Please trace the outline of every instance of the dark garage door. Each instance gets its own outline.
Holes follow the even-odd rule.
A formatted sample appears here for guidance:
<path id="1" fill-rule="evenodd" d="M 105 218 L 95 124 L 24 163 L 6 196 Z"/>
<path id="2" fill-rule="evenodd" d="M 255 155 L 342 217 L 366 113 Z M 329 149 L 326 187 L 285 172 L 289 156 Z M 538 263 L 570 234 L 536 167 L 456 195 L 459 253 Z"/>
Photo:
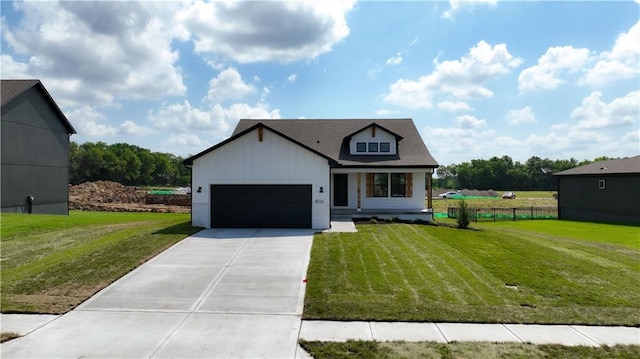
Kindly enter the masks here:
<path id="1" fill-rule="evenodd" d="M 311 228 L 311 210 L 312 204 L 311 185 L 211 185 L 211 228 Z"/>

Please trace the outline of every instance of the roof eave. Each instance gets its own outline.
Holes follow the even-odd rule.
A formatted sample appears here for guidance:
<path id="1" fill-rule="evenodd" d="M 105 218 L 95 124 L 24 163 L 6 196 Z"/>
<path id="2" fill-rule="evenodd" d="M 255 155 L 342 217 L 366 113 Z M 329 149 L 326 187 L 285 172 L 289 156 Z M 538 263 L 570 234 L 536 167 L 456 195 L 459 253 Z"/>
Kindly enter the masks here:
<path id="1" fill-rule="evenodd" d="M 203 151 L 184 160 L 183 163 L 186 166 L 192 166 L 194 160 L 207 154 L 255 130 L 259 128 L 264 128 L 281 137 L 313 153 L 319 156 L 328 160 L 330 166 L 338 163 L 338 162 L 326 155 L 316 150 L 311 148 L 292 138 L 260 122 L 255 125 Z"/>

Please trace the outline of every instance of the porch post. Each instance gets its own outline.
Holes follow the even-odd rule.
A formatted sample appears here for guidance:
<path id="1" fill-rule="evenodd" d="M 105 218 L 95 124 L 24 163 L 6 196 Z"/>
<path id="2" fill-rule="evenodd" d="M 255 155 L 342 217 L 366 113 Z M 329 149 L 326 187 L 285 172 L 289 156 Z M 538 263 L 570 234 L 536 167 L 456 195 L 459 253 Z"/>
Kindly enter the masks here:
<path id="1" fill-rule="evenodd" d="M 361 174 L 359 171 L 357 174 L 357 210 L 360 210 L 361 208 Z"/>
<path id="2" fill-rule="evenodd" d="M 432 169 L 431 171 L 427 173 L 427 205 L 428 209 L 432 209 Z"/>

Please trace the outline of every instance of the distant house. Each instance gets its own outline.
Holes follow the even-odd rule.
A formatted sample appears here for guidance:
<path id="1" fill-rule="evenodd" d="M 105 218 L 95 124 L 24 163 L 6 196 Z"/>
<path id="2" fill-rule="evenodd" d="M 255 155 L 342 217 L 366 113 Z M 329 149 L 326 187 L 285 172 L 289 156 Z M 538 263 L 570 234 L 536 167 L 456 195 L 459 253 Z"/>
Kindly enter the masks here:
<path id="1" fill-rule="evenodd" d="M 601 161 L 559 172 L 554 174 L 558 181 L 558 213 L 559 219 L 633 224 L 640 224 L 640 156 L 616 160 Z"/>
<path id="2" fill-rule="evenodd" d="M 39 80 L 2 80 L 0 84 L 1 91 L 1 212 L 16 212 L 58 214 L 68 214 L 69 152 L 70 135 L 76 133 L 74 129 L 43 85 Z"/>
<path id="3" fill-rule="evenodd" d="M 331 215 L 394 217 L 405 219 L 431 220 L 431 176 L 438 165 L 429 152 L 411 119 L 356 119 L 332 120 L 305 119 L 301 120 L 240 120 L 230 138 L 184 161 L 185 165 L 192 168 L 192 222 L 194 226 L 211 227 L 290 227 L 324 229 L 329 228 Z M 425 207 L 425 195 L 429 196 Z"/>

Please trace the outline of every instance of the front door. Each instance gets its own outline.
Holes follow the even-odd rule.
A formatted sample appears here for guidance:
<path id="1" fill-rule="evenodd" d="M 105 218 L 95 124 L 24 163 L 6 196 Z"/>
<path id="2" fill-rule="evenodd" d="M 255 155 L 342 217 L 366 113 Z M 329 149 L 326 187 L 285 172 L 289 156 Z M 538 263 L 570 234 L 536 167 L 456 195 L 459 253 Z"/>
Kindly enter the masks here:
<path id="1" fill-rule="evenodd" d="M 348 174 L 337 173 L 333 175 L 333 180 L 334 184 L 333 189 L 333 206 L 348 206 Z"/>

